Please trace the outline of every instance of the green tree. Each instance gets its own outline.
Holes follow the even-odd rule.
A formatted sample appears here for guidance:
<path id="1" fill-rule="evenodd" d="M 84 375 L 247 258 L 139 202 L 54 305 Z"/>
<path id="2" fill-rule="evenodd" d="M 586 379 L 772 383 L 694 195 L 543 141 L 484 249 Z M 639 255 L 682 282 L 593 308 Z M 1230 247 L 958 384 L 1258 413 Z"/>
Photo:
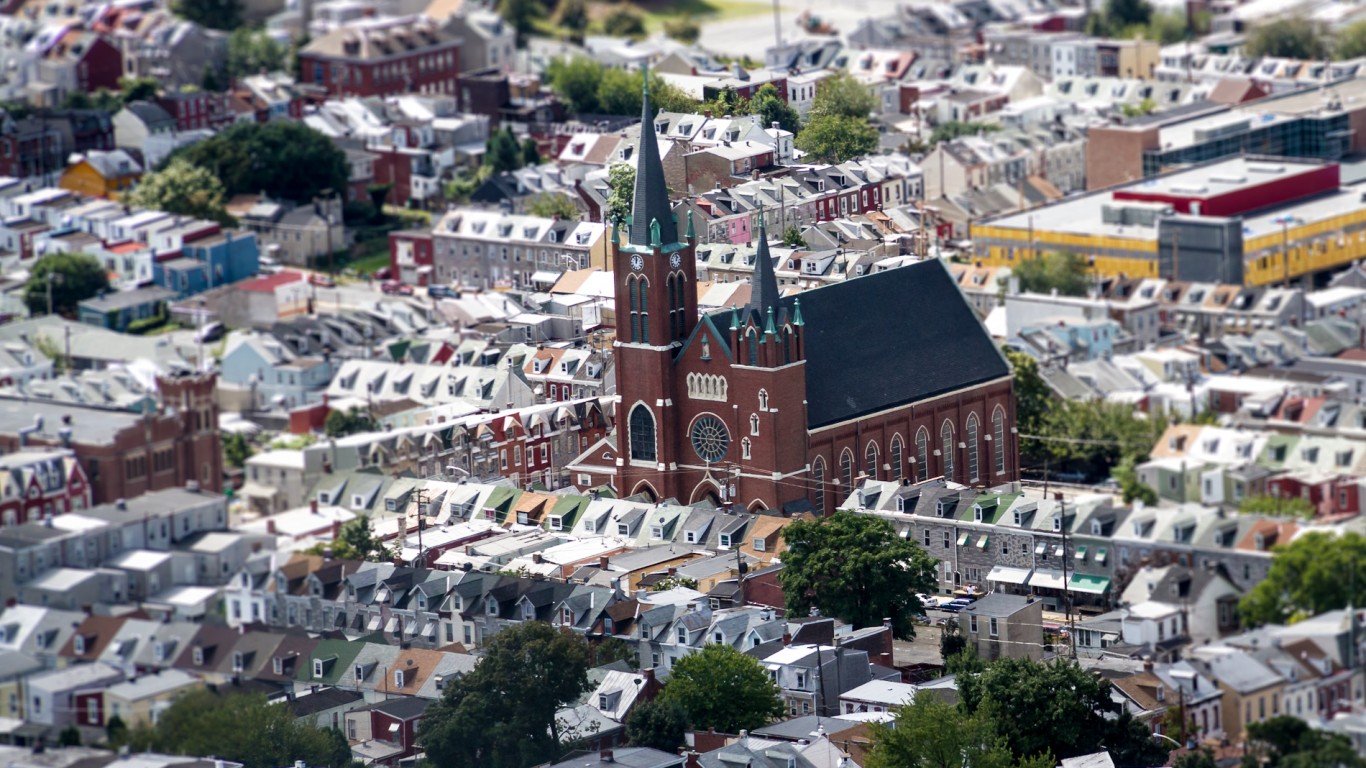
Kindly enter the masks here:
<path id="1" fill-rule="evenodd" d="M 224 459 L 231 467 L 242 468 L 253 453 L 252 446 L 244 433 L 238 432 L 232 432 L 223 434 L 223 453 Z"/>
<path id="2" fill-rule="evenodd" d="M 108 276 L 103 266 L 96 257 L 81 252 L 60 252 L 44 256 L 31 268 L 29 278 L 24 287 L 23 299 L 31 314 L 46 314 L 54 312 L 69 317 L 75 314 L 79 302 L 92 298 L 109 289 Z M 48 307 L 49 281 L 51 281 L 51 294 L 52 306 Z"/>
<path id="3" fill-rule="evenodd" d="M 689 13 L 674 18 L 666 20 L 663 25 L 663 30 L 666 36 L 688 45 L 696 43 L 701 36 L 701 26 Z"/>
<path id="4" fill-rule="evenodd" d="M 1040 431 L 1026 434 L 1037 435 L 1040 439 L 1021 438 L 1021 451 L 1029 463 L 1049 462 L 1053 471 L 1060 471 L 1065 467 L 1094 478 L 1108 476 L 1127 458 L 1136 463 L 1146 459 L 1167 424 L 1166 418 L 1159 415 L 1146 416 L 1137 414 L 1130 404 L 1101 401 L 1077 401 L 1069 400 L 1054 404 L 1046 414 Z"/>
<path id="5" fill-rule="evenodd" d="M 800 249 L 804 249 L 808 247 L 799 229 L 795 225 L 791 225 L 784 231 L 782 242 L 784 247 Z"/>
<path id="6" fill-rule="evenodd" d="M 1311 531 L 1275 548 L 1267 577 L 1245 594 L 1238 609 L 1243 623 L 1254 626 L 1271 623 L 1283 623 L 1333 610 L 1345 608 L 1349 603 L 1360 606 L 1366 597 L 1366 538 L 1354 531 L 1338 536 L 1325 532 Z"/>
<path id="7" fill-rule="evenodd" d="M 522 153 L 519 145 L 509 126 L 493 132 L 487 142 L 483 164 L 488 167 L 493 174 L 505 173 L 522 168 Z"/>
<path id="8" fill-rule="evenodd" d="M 789 616 L 804 616 L 814 606 L 826 615 L 838 617 L 859 628 L 877 625 L 890 618 L 894 636 L 903 639 L 915 636 L 913 617 L 924 610 L 915 594 L 935 589 L 934 561 L 914 542 L 898 535 L 891 523 L 876 516 L 840 511 L 827 518 L 795 521 L 782 531 L 788 548 L 783 557 L 784 567 L 779 576 Z"/>
<path id="9" fill-rule="evenodd" d="M 261 71 L 275 71 L 284 69 L 288 55 L 288 49 L 263 31 L 242 27 L 233 30 L 227 40 L 227 76 L 234 80 L 244 76 L 256 74 Z"/>
<path id="10" fill-rule="evenodd" d="M 581 39 L 589 24 L 589 18 L 586 0 L 561 0 L 556 13 L 556 22 L 558 26 L 568 31 L 571 39 Z"/>
<path id="11" fill-rule="evenodd" d="M 608 180 L 610 192 L 604 213 L 604 219 L 608 224 L 626 222 L 630 217 L 636 173 L 635 167 L 625 163 L 620 163 L 610 166 Z"/>
<path id="12" fill-rule="evenodd" d="M 734 88 L 728 85 L 721 89 L 712 99 L 703 105 L 704 111 L 708 111 L 717 116 L 740 116 L 750 114 L 751 110 L 750 101 L 739 95 Z"/>
<path id="13" fill-rule="evenodd" d="M 534 28 L 535 22 L 543 16 L 544 8 L 539 0 L 499 0 L 497 7 L 498 12 L 507 23 L 512 26 L 516 34 L 516 43 L 519 48 L 525 46 L 527 36 Z"/>
<path id="14" fill-rule="evenodd" d="M 1103 7 L 1103 14 L 1109 27 L 1116 30 L 1131 26 L 1147 25 L 1153 13 L 1152 5 L 1146 0 L 1106 0 Z"/>
<path id="15" fill-rule="evenodd" d="M 556 720 L 557 709 L 578 699 L 589 687 L 587 676 L 587 647 L 582 637 L 558 630 L 544 622 L 529 622 L 502 630 L 489 641 L 483 660 L 470 672 L 447 684 L 443 697 L 428 708 L 417 733 L 433 765 L 521 768 L 559 758 L 563 726 Z"/>
<path id="16" fill-rule="evenodd" d="M 1313 21 L 1302 17 L 1293 17 L 1273 21 L 1254 27 L 1248 35 L 1244 49 L 1248 56 L 1257 57 L 1265 56 L 1298 59 L 1324 59 L 1329 57 L 1329 47 Z"/>
<path id="17" fill-rule="evenodd" d="M 1068 296 L 1085 296 L 1090 285 L 1089 266 L 1085 257 L 1076 253 L 1064 251 L 1051 251 L 1039 256 L 1022 260 L 1012 271 L 1022 292 L 1049 293 L 1055 290 L 1060 294 Z"/>
<path id="18" fill-rule="evenodd" d="M 545 192 L 533 197 L 528 203 L 527 210 L 530 215 L 548 218 L 558 218 L 564 220 L 577 220 L 581 218 L 580 212 L 574 200 L 567 194 L 560 192 Z"/>
<path id="19" fill-rule="evenodd" d="M 1004 658 L 989 664 L 982 672 L 958 675 L 960 703 L 966 713 L 989 712 L 1015 759 L 1033 758 L 1046 754 L 1061 759 L 1097 752 L 1104 746 L 1120 765 L 1163 765 L 1169 750 L 1151 738 L 1151 733 L 1112 700 L 1109 681 L 1085 671 L 1073 661 L 1059 659 L 1047 663 L 1020 658 Z"/>
<path id="20" fill-rule="evenodd" d="M 110 717 L 106 723 L 106 743 L 109 748 L 116 750 L 120 747 L 128 743 L 129 735 L 129 730 L 124 720 L 119 715 L 115 714 Z"/>
<path id="21" fill-rule="evenodd" d="M 239 122 L 209 138 L 178 150 L 168 163 L 180 158 L 209 170 L 223 182 L 225 195 L 265 193 L 273 198 L 307 203 L 326 192 L 330 196 L 346 188 L 350 173 L 345 154 L 325 135 L 301 123 L 289 121 L 272 121 L 267 123 Z"/>
<path id="22" fill-rule="evenodd" d="M 783 710 L 778 688 L 765 669 L 757 660 L 723 644 L 707 644 L 699 651 L 678 659 L 671 670 L 668 683 L 659 697 L 660 701 L 677 703 L 687 714 L 689 724 L 696 729 L 712 729 L 726 733 L 757 729 L 782 716 Z"/>
<path id="23" fill-rule="evenodd" d="M 968 647 L 967 639 L 962 633 L 958 622 L 952 620 L 942 628 L 939 645 L 941 657 L 945 661 L 967 651 Z"/>
<path id="24" fill-rule="evenodd" d="M 124 103 L 131 103 L 137 101 L 146 101 L 156 98 L 160 90 L 160 84 L 155 78 L 147 77 L 136 78 L 124 77 L 119 80 L 120 90 Z"/>
<path id="25" fill-rule="evenodd" d="M 320 768 L 347 768 L 351 762 L 350 748 L 339 732 L 299 723 L 288 708 L 269 703 L 264 695 L 230 694 L 222 697 L 206 688 L 184 694 L 162 713 L 154 729 L 134 736 L 132 743 L 138 747 L 173 754 L 211 755 L 243 763 L 246 768 L 275 768 L 299 760 Z"/>
<path id="26" fill-rule="evenodd" d="M 1136 104 L 1125 104 L 1120 108 L 1125 117 L 1139 117 L 1151 114 L 1156 110 L 1156 102 L 1149 98 L 1145 98 Z"/>
<path id="27" fill-rule="evenodd" d="M 606 35 L 618 37 L 630 37 L 634 38 L 643 37 L 646 31 L 643 18 L 637 13 L 625 7 L 618 7 L 607 14 L 602 20 L 603 31 Z"/>
<path id="28" fill-rule="evenodd" d="M 990 713 L 984 710 L 970 714 L 945 701 L 935 692 L 921 691 L 911 703 L 895 710 L 895 719 L 890 723 L 870 723 L 872 746 L 866 762 L 867 768 L 1013 768 L 1015 761 L 1003 737 L 999 736 Z"/>
<path id="29" fill-rule="evenodd" d="M 1173 768 L 1218 768 L 1213 751 L 1206 747 L 1202 747 L 1179 755 L 1173 762 Z"/>
<path id="30" fill-rule="evenodd" d="M 228 31 L 238 28 L 242 22 L 242 9 L 240 0 L 173 0 L 171 7 L 176 14 L 188 20 L 213 29 Z"/>
<path id="31" fill-rule="evenodd" d="M 233 220 L 226 210 L 224 186 L 218 177 L 204 167 L 193 164 L 183 157 L 177 157 L 162 168 L 145 176 L 125 198 L 130 204 L 154 210 L 216 221 L 223 224 L 230 224 Z"/>
<path id="32" fill-rule="evenodd" d="M 81 744 L 81 735 L 79 730 L 73 723 L 60 731 L 58 737 L 58 745 L 62 747 L 79 747 Z"/>
<path id="33" fill-rule="evenodd" d="M 1131 455 L 1122 458 L 1112 474 L 1120 489 L 1124 504 L 1128 505 L 1136 501 L 1150 505 L 1158 503 L 1158 495 L 1155 489 L 1140 480 L 1135 465 L 1135 460 Z"/>
<path id="34" fill-rule="evenodd" d="M 1301 719 L 1288 715 L 1282 715 L 1248 725 L 1248 747 L 1244 765 L 1265 766 L 1269 768 L 1322 768 L 1327 765 L 1336 768 L 1362 768 L 1366 763 L 1356 753 L 1350 741 L 1343 735 L 1314 729 Z"/>
<path id="35" fill-rule="evenodd" d="M 1239 505 L 1239 512 L 1246 514 L 1250 514 L 1311 519 L 1315 517 L 1317 511 L 1311 502 L 1299 496 L 1289 497 L 1283 497 L 1272 495 L 1253 495 L 1245 498 Z"/>
<path id="36" fill-rule="evenodd" d="M 610 636 L 590 646 L 590 654 L 592 666 L 603 666 L 618 661 L 626 662 L 633 669 L 639 669 L 637 653 L 633 645 L 617 637 Z"/>
<path id="37" fill-rule="evenodd" d="M 932 146 L 944 141 L 948 141 L 965 136 L 973 136 L 983 133 L 990 133 L 1000 130 L 999 126 L 987 123 L 952 121 L 938 124 L 932 131 L 928 143 Z"/>
<path id="38" fill-rule="evenodd" d="M 337 538 L 330 542 L 318 544 L 308 550 L 309 554 L 320 555 L 330 549 L 333 557 L 338 559 L 375 562 L 390 562 L 396 553 L 374 534 L 367 515 L 360 515 L 342 525 Z"/>
<path id="39" fill-rule="evenodd" d="M 877 100 L 868 87 L 848 73 L 840 72 L 820 81 L 817 87 L 810 114 L 812 119 L 829 116 L 838 116 L 866 120 L 877 107 Z"/>
<path id="40" fill-rule="evenodd" d="M 1044 433 L 1047 416 L 1053 406 L 1052 390 L 1039 373 L 1037 360 L 1026 353 L 1006 347 L 1004 353 L 1013 373 L 1016 402 L 1016 424 L 1021 435 L 1039 435 Z M 1023 436 L 1020 451 L 1024 452 Z"/>
<path id="41" fill-rule="evenodd" d="M 1339 59 L 1353 59 L 1366 56 L 1366 21 L 1356 21 L 1342 28 L 1336 35 L 1334 46 L 1334 58 Z"/>
<path id="42" fill-rule="evenodd" d="M 873 152 L 878 147 L 878 132 L 864 119 L 834 115 L 823 115 L 817 116 L 813 114 L 806 126 L 796 138 L 795 146 L 821 162 L 838 163 Z"/>
<path id="43" fill-rule="evenodd" d="M 534 139 L 529 136 L 522 140 L 521 149 L 521 161 L 523 167 L 528 167 L 540 165 L 542 161 L 539 151 L 539 147 Z"/>
<path id="44" fill-rule="evenodd" d="M 683 744 L 687 725 L 687 714 L 681 705 L 674 701 L 655 699 L 637 704 L 629 714 L 626 724 L 629 741 L 634 746 L 654 748 L 663 751 L 673 753 Z"/>
<path id="45" fill-rule="evenodd" d="M 595 61 L 586 57 L 575 56 L 555 59 L 547 67 L 546 78 L 551 90 L 564 101 L 569 112 L 575 114 L 594 114 L 599 112 L 598 97 L 598 90 L 603 77 L 603 67 Z M 566 0 L 566 2 L 579 2 L 582 0 Z"/>
<path id="46" fill-rule="evenodd" d="M 1165 11 L 1156 11 L 1152 13 L 1146 28 L 1145 37 L 1158 42 L 1163 45 L 1178 43 L 1187 39 L 1193 33 L 1188 24 L 1187 13 L 1183 8 Z"/>
<path id="47" fill-rule="evenodd" d="M 334 438 L 358 433 L 375 431 L 377 427 L 374 418 L 357 407 L 352 407 L 346 411 L 334 410 L 330 411 L 325 419 L 324 426 L 324 432 L 327 437 Z"/>
<path id="48" fill-rule="evenodd" d="M 766 83 L 757 90 L 754 97 L 750 102 L 750 113 L 759 116 L 762 124 L 765 128 L 771 127 L 774 122 L 778 123 L 781 128 L 795 134 L 800 130 L 800 116 L 796 109 L 786 102 L 772 83 Z"/>

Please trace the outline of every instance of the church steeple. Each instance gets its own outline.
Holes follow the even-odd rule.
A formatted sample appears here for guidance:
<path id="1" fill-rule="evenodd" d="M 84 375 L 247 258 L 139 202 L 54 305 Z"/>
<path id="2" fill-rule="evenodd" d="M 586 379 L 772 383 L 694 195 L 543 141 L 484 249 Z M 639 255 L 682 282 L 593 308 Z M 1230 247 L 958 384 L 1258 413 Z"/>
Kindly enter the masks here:
<path id="1" fill-rule="evenodd" d="M 757 310 L 761 315 L 777 307 L 780 297 L 778 285 L 769 248 L 764 214 L 760 210 L 758 239 L 755 257 L 755 270 L 751 282 L 751 297 L 747 309 Z"/>
<path id="2" fill-rule="evenodd" d="M 670 208 L 668 192 L 658 148 L 658 143 L 649 91 L 649 72 L 648 64 L 642 67 L 644 81 L 641 131 L 637 155 L 637 168 L 633 198 L 631 224 L 629 231 L 629 244 L 650 249 L 652 245 L 670 246 L 678 242 L 677 225 Z M 652 227 L 658 222 L 658 243 L 652 243 Z"/>

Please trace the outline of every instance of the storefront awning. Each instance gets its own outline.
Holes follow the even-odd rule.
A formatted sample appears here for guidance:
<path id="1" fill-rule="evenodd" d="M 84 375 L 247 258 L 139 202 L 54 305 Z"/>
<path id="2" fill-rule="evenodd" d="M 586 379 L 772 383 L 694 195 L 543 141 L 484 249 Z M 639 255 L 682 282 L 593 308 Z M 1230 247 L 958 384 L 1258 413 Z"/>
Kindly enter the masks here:
<path id="1" fill-rule="evenodd" d="M 1082 574 L 1072 574 L 1068 583 L 1068 591 L 1073 592 L 1091 594 L 1103 594 L 1109 590 L 1110 578 L 1102 576 L 1097 576 Z"/>
<path id="2" fill-rule="evenodd" d="M 552 285 L 558 281 L 562 275 L 558 273 L 550 271 L 538 271 L 533 274 L 531 279 L 533 283 L 547 285 Z"/>
<path id="3" fill-rule="evenodd" d="M 1027 583 L 1032 572 L 1031 568 L 1019 568 L 1000 565 L 997 565 L 992 568 L 987 577 L 988 581 L 1011 584 L 1023 584 Z"/>
<path id="4" fill-rule="evenodd" d="M 1046 569 L 1038 569 L 1028 581 L 1028 585 L 1035 588 L 1057 589 L 1061 590 L 1064 586 L 1063 572 L 1059 571 Z"/>

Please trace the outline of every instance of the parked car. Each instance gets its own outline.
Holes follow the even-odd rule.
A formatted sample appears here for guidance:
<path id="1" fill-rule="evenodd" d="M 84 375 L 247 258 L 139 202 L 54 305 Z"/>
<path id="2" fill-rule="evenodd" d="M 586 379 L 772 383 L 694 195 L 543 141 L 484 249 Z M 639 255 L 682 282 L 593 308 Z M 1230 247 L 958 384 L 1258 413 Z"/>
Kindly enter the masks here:
<path id="1" fill-rule="evenodd" d="M 973 601 L 961 598 L 944 603 L 938 607 L 940 610 L 950 612 L 959 612 L 970 606 Z"/>
<path id="2" fill-rule="evenodd" d="M 391 280 L 393 276 L 392 269 L 389 267 L 380 267 L 374 271 L 373 278 L 379 280 Z"/>
<path id="3" fill-rule="evenodd" d="M 438 285 L 430 285 L 427 289 L 428 296 L 434 299 L 449 298 L 456 298 L 456 293 L 452 288 L 446 285 Z"/>
<path id="4" fill-rule="evenodd" d="M 384 294 L 394 295 L 411 296 L 414 292 L 413 287 L 393 280 L 389 280 L 381 284 L 381 289 Z"/>
<path id="5" fill-rule="evenodd" d="M 215 321 L 204 324 L 196 333 L 196 341 L 205 343 L 217 341 L 223 337 L 226 332 L 226 328 L 223 323 Z"/>
<path id="6" fill-rule="evenodd" d="M 314 272 L 309 275 L 309 282 L 316 286 L 328 288 L 333 288 L 336 284 L 334 279 L 327 274 Z"/>
<path id="7" fill-rule="evenodd" d="M 260 273 L 267 274 L 272 274 L 279 273 L 283 268 L 277 260 L 269 256 L 261 256 L 258 260 L 258 268 Z"/>

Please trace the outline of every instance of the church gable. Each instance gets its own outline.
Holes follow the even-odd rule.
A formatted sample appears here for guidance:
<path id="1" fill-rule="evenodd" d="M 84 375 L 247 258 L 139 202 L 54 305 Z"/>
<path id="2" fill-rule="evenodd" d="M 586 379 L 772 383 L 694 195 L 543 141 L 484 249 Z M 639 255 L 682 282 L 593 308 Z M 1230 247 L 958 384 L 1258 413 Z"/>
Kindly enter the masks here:
<path id="1" fill-rule="evenodd" d="M 676 361 L 680 363 L 685 360 L 717 360 L 729 363 L 733 362 L 727 335 L 722 333 L 714 323 L 712 315 L 704 315 L 691 335 L 677 352 Z"/>

